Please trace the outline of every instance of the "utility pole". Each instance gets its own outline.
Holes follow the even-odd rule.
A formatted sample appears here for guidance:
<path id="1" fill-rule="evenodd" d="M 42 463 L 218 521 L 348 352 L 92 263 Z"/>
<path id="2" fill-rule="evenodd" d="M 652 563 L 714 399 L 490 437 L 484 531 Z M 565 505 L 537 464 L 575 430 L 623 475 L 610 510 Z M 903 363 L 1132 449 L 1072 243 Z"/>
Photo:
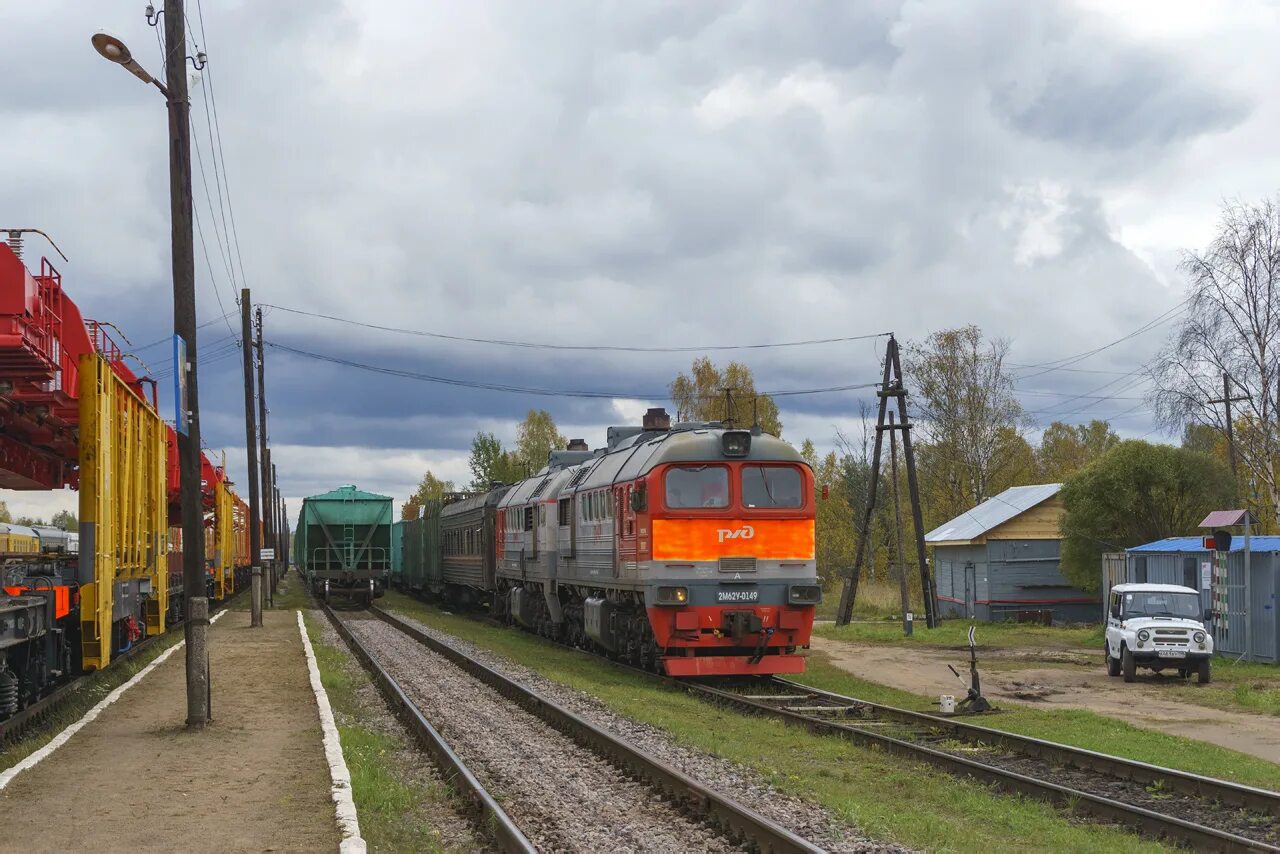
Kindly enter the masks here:
<path id="1" fill-rule="evenodd" d="M 187 726 L 198 729 L 207 725 L 210 701 L 210 683 L 207 638 L 209 622 L 204 560 L 204 527 L 201 476 L 201 447 L 197 379 L 197 330 L 195 296 L 192 182 L 184 0 L 168 0 L 164 16 L 166 55 L 165 69 L 168 98 L 170 153 L 171 236 L 175 334 L 185 343 L 186 365 L 175 365 L 176 372 L 186 371 L 187 430 L 177 432 L 180 470 L 180 497 L 183 534 L 183 573 L 186 619 L 184 631 L 186 642 Z"/>
<path id="2" fill-rule="evenodd" d="M 1233 420 L 1231 404 L 1248 400 L 1248 396 L 1231 396 L 1231 385 L 1232 381 L 1228 372 L 1224 371 L 1222 375 L 1223 383 L 1223 398 L 1208 401 L 1211 405 L 1220 403 L 1224 405 L 1225 424 L 1225 433 L 1227 441 L 1229 462 L 1233 478 L 1233 488 L 1238 498 L 1239 488 L 1235 483 L 1237 476 L 1237 461 L 1233 430 Z"/>
<path id="3" fill-rule="evenodd" d="M 266 545 L 273 542 L 274 516 L 266 511 L 273 488 L 273 481 L 271 477 L 270 452 L 268 445 L 268 427 L 265 394 L 265 350 L 263 342 L 263 320 L 262 309 L 259 305 L 256 310 L 256 343 L 258 356 L 257 373 L 259 442 L 260 452 L 260 463 L 262 471 L 261 484 L 264 511 L 262 515 L 263 529 L 262 543 Z M 274 566 L 272 561 L 262 561 L 264 571 L 268 573 L 269 577 L 274 579 Z M 269 598 L 270 583 L 263 588 L 263 600 Z"/>
<path id="4" fill-rule="evenodd" d="M 261 517 L 257 452 L 254 372 L 250 293 L 248 287 L 241 290 L 241 326 L 244 384 L 247 464 L 249 500 L 249 533 L 252 580 L 251 585 L 251 627 L 259 627 L 263 624 L 261 591 L 262 583 L 262 570 L 260 556 L 261 534 L 258 522 Z"/>
<path id="5" fill-rule="evenodd" d="M 205 54 L 186 55 L 184 0 L 168 0 L 166 10 L 157 16 L 148 8 L 147 21 L 154 27 L 163 15 L 165 27 L 165 83 L 161 83 L 140 66 L 122 40 L 100 31 L 90 39 L 96 51 L 107 60 L 120 65 L 145 84 L 154 86 L 165 96 L 168 110 L 175 372 L 183 392 L 177 402 L 176 427 L 180 477 L 179 491 L 183 550 L 182 572 L 185 609 L 187 727 L 200 730 L 209 721 L 210 693 L 207 640 L 209 623 L 204 560 L 204 525 L 202 495 L 202 465 L 197 378 L 197 353 L 189 103 L 186 67 L 189 60 L 198 69 L 204 68 Z"/>
<path id="6" fill-rule="evenodd" d="M 881 386 L 877 393 L 879 399 L 876 435 L 867 504 L 864 509 L 863 523 L 858 533 L 854 568 L 846 578 L 836 619 L 838 625 L 850 622 L 871 529 L 871 522 L 877 501 L 884 432 L 901 432 L 916 543 L 916 547 L 927 626 L 932 629 L 937 627 L 936 606 L 932 580 L 925 550 L 923 525 L 918 483 L 910 432 L 911 426 L 907 413 L 899 348 L 895 337 L 891 334 L 886 348 Z M 897 399 L 898 423 L 886 419 L 890 397 Z"/>
<path id="7" fill-rule="evenodd" d="M 894 412 L 888 412 L 888 421 L 890 436 L 891 466 L 891 481 L 895 522 L 895 539 L 899 572 L 899 582 L 904 636 L 912 634 L 912 622 L 909 616 L 910 608 L 908 583 L 903 541 L 902 518 L 898 476 L 896 429 L 894 431 Z"/>
<path id="8" fill-rule="evenodd" d="M 282 553 L 281 537 L 280 502 L 280 495 L 278 485 L 276 465 L 272 462 L 271 467 L 273 490 L 273 530 L 275 534 L 274 551 L 276 556 L 274 560 L 275 566 L 278 570 L 280 557 Z M 272 575 L 270 588 L 268 595 L 273 604 L 274 594 L 277 582 L 278 571 L 274 571 Z"/>

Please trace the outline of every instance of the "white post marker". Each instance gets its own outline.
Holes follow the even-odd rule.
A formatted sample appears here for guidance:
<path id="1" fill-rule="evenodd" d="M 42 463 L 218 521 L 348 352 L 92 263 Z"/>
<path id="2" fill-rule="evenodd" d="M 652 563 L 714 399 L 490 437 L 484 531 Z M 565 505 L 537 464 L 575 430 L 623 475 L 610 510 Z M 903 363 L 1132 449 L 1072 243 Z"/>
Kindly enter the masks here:
<path id="1" fill-rule="evenodd" d="M 345 854 L 355 854 L 366 851 L 366 844 L 360 835 L 357 812 L 352 796 L 350 772 L 346 764 L 330 703 L 322 684 L 313 648 L 306 630 L 302 611 L 298 610 L 296 614 L 308 667 L 311 685 L 316 698 L 322 730 L 326 760 L 329 766 L 332 784 L 331 793 L 335 806 L 336 818 L 342 837 L 339 850 Z"/>
<path id="2" fill-rule="evenodd" d="M 91 708 L 82 718 L 68 726 L 48 743 L 12 767 L 0 773 L 0 791 L 4 790 L 20 773 L 36 766 L 102 713 L 106 708 L 114 703 L 128 690 L 185 645 L 185 639 L 167 649 L 126 682 L 116 688 Z M 214 623 L 228 611 L 222 610 L 210 619 L 210 624 Z"/>

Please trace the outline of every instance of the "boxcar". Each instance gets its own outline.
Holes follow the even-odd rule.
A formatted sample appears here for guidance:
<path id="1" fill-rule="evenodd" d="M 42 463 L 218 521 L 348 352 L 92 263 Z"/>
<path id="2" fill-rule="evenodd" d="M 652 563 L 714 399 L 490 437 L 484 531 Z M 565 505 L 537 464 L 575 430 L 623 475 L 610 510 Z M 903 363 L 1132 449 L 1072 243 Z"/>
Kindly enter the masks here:
<path id="1" fill-rule="evenodd" d="M 392 498 L 362 491 L 349 484 L 330 492 L 304 499 L 296 532 L 296 555 L 299 566 L 312 591 L 327 601 L 333 596 L 347 597 L 366 604 L 383 595 L 389 580 L 392 561 Z"/>
<path id="2" fill-rule="evenodd" d="M 394 578 L 396 588 L 412 593 L 438 595 L 443 592 L 440 565 L 439 533 L 441 502 L 437 500 L 430 500 L 420 507 L 418 517 L 404 521 L 402 549 L 403 555 L 401 570 Z"/>

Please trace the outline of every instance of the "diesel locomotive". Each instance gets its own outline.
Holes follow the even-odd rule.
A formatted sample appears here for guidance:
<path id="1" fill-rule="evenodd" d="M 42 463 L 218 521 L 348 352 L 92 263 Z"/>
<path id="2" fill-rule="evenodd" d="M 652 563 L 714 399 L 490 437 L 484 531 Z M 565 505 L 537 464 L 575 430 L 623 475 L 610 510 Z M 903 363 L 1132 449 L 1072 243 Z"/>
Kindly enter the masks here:
<path id="1" fill-rule="evenodd" d="M 815 608 L 822 597 L 815 564 L 815 497 L 813 473 L 792 445 L 757 429 L 734 429 L 718 423 L 672 423 L 663 409 L 651 409 L 640 426 L 610 427 L 605 448 L 591 452 L 581 440 L 551 454 L 548 466 L 530 478 L 477 495 L 450 496 L 422 507 L 419 518 L 402 523 L 392 582 L 412 592 L 442 596 L 455 605 L 481 605 L 527 629 L 676 677 L 798 673 L 805 663 L 797 651 L 809 644 Z"/>

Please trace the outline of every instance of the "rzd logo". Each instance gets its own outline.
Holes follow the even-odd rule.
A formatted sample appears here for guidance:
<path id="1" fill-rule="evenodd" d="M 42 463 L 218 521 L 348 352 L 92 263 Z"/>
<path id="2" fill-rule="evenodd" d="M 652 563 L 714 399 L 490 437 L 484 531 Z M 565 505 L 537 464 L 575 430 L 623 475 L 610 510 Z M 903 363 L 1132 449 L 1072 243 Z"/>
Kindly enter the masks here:
<path id="1" fill-rule="evenodd" d="M 719 544 L 732 539 L 752 539 L 755 534 L 754 528 L 749 525 L 745 525 L 736 529 L 717 529 L 718 540 Z"/>

